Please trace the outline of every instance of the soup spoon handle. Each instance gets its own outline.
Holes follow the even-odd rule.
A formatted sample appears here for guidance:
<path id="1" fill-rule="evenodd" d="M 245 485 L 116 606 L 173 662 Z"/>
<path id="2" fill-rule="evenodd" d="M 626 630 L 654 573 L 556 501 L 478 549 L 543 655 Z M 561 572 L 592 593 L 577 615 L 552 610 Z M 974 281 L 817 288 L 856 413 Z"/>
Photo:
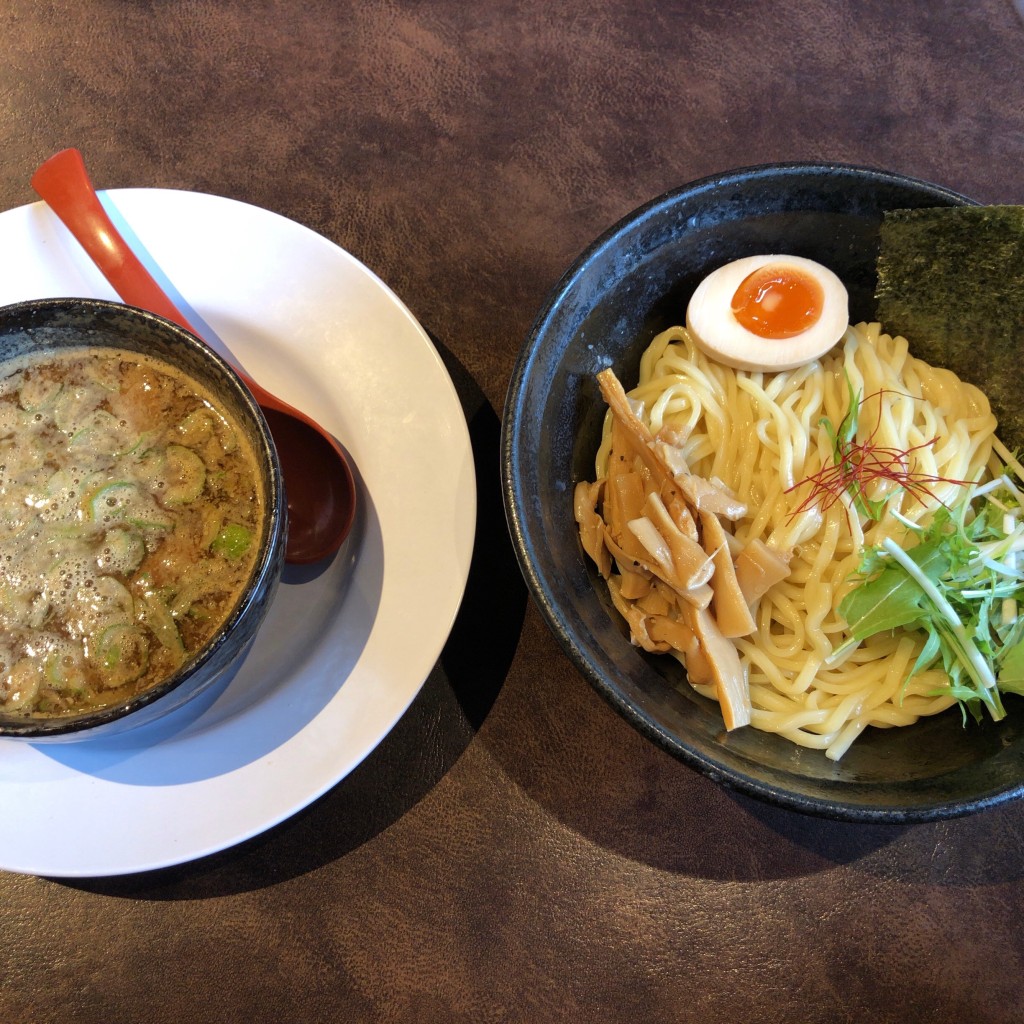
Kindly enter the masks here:
<path id="1" fill-rule="evenodd" d="M 90 178 L 79 149 L 69 148 L 59 152 L 40 165 L 31 179 L 32 186 L 70 231 L 123 301 L 169 319 L 198 337 L 203 336 L 173 302 L 120 234 L 101 202 Z M 327 436 L 309 416 L 265 389 L 234 364 L 235 371 L 264 410 L 272 409 L 301 420 L 325 436 L 343 459 L 338 443 Z"/>
<path id="2" fill-rule="evenodd" d="M 194 334 L 200 334 L 173 302 L 120 234 L 103 206 L 90 179 L 81 154 L 77 149 L 69 148 L 59 152 L 42 164 L 32 177 L 31 184 L 70 231 L 123 301 L 169 319 Z M 239 375 L 258 398 L 266 393 L 257 384 L 236 368 Z"/>
<path id="3" fill-rule="evenodd" d="M 140 307 L 169 319 L 195 334 L 196 330 L 172 302 L 136 255 L 120 236 L 98 197 L 89 177 L 80 152 L 76 149 L 66 149 L 52 157 L 39 167 L 31 179 L 33 187 L 46 201 L 79 242 L 124 302 Z"/>

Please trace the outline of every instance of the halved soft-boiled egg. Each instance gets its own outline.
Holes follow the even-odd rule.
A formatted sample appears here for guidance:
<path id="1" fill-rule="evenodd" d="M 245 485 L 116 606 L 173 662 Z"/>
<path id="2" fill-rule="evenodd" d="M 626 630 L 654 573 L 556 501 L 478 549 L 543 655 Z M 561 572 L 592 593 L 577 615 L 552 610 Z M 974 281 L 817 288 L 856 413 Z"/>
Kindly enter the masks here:
<path id="1" fill-rule="evenodd" d="M 737 369 L 769 371 L 790 369 L 816 359 L 834 346 L 844 334 L 848 325 L 848 295 L 845 287 L 834 273 L 813 260 L 789 255 L 761 255 L 742 258 L 717 269 L 701 282 L 687 306 L 686 325 L 696 344 L 711 357 Z"/>

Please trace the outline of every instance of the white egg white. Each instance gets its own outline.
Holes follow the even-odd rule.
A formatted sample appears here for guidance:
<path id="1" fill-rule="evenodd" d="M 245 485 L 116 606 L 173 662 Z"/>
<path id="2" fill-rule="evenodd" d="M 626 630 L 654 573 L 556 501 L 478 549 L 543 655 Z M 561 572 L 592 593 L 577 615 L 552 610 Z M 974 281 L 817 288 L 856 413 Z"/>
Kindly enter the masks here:
<path id="1" fill-rule="evenodd" d="M 815 261 L 791 255 L 758 255 L 737 260 L 714 271 L 703 280 L 694 293 L 687 308 L 686 325 L 696 344 L 710 357 L 737 369 L 760 371 L 774 371 L 794 368 L 818 358 L 834 346 L 843 336 L 848 326 L 848 297 L 846 288 L 834 273 Z M 819 281 L 823 295 L 823 306 L 820 318 L 804 332 L 785 339 L 765 339 L 751 332 L 738 321 L 732 309 L 733 296 L 740 285 L 750 274 L 769 264 L 792 266 Z"/>

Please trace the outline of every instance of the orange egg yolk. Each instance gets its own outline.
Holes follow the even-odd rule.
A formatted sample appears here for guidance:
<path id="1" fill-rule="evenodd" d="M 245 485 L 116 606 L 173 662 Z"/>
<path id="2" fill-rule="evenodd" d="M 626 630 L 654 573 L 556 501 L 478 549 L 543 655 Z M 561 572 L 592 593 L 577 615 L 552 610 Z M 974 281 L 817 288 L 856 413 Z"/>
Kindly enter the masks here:
<path id="1" fill-rule="evenodd" d="M 786 339 L 799 334 L 811 327 L 821 316 L 824 300 L 823 288 L 817 279 L 803 270 L 792 266 L 776 264 L 765 266 L 753 272 L 742 281 L 732 299 L 731 308 L 738 322 L 756 336 L 766 339 Z"/>

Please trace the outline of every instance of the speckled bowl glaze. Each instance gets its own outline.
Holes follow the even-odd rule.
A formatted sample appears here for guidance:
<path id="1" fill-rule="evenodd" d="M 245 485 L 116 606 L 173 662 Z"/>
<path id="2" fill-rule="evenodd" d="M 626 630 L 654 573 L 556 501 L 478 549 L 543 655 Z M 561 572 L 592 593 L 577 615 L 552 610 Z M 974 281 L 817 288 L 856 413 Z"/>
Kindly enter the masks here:
<path id="1" fill-rule="evenodd" d="M 286 531 L 286 506 L 278 457 L 262 413 L 232 368 L 207 345 L 175 324 L 143 310 L 101 300 L 62 298 L 17 303 L 0 309 L 0 362 L 30 352 L 86 345 L 134 350 L 163 360 L 203 385 L 243 429 L 257 458 L 265 515 L 254 569 L 232 613 L 208 644 L 164 682 L 115 705 L 73 716 L 33 717 L 0 714 L 0 735 L 36 742 L 69 741 L 111 735 L 147 723 L 187 703 L 222 677 L 245 652 L 268 611 L 283 568 Z"/>
<path id="2" fill-rule="evenodd" d="M 594 378 L 608 364 L 627 385 L 636 380 L 640 355 L 658 331 L 684 321 L 687 299 L 707 272 L 735 258 L 758 253 L 791 253 L 815 259 L 834 270 L 850 290 L 851 320 L 873 319 L 879 226 L 885 209 L 967 204 L 972 201 L 941 187 L 883 171 L 840 165 L 787 164 L 747 168 L 701 180 L 665 195 L 636 210 L 596 240 L 559 281 L 536 320 L 516 364 L 504 411 L 502 445 L 503 490 L 508 521 L 521 566 L 535 601 L 569 657 L 592 684 L 638 730 L 687 763 L 726 786 L 790 809 L 851 821 L 909 822 L 958 816 L 1020 795 L 1024 786 L 1024 705 L 1009 696 L 1007 720 L 964 727 L 956 709 L 904 729 L 867 731 L 838 764 L 776 736 L 745 729 L 726 734 L 717 705 L 692 692 L 675 660 L 649 656 L 632 646 L 600 580 L 580 546 L 572 512 L 572 489 L 579 479 L 590 479 L 605 409 Z"/>

